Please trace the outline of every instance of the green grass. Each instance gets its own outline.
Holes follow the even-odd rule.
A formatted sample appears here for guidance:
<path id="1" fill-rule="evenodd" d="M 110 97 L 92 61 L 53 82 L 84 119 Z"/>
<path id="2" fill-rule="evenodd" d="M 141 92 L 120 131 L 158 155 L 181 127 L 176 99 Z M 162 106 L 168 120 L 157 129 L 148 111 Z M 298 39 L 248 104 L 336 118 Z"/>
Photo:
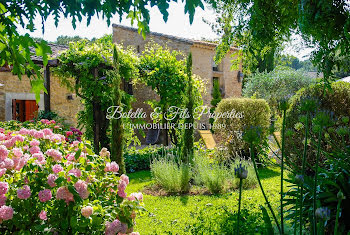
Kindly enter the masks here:
<path id="1" fill-rule="evenodd" d="M 144 195 L 144 207 L 148 211 L 136 217 L 136 225 L 134 231 L 138 231 L 141 234 L 232 234 L 236 220 L 236 216 L 238 197 L 238 191 L 215 196 L 200 195 L 196 196 L 156 196 Z M 263 231 L 263 223 L 260 205 L 264 205 L 264 200 L 259 187 L 243 191 L 242 197 L 243 213 L 242 211 L 243 220 L 241 230 L 245 234 L 259 232 Z M 272 205 L 275 209 L 277 214 L 277 210 L 279 203 L 280 174 L 277 168 L 259 169 L 265 191 Z M 151 175 L 149 171 L 143 171 L 129 174 L 130 184 L 127 189 L 128 193 L 141 191 L 144 187 L 153 183 Z"/>

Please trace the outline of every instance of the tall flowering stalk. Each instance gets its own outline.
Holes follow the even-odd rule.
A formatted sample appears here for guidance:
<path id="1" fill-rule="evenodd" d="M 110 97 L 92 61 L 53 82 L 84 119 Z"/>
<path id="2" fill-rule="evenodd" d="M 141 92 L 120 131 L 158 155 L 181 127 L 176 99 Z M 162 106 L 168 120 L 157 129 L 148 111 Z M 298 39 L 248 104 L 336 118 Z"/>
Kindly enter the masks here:
<path id="1" fill-rule="evenodd" d="M 309 129 L 310 115 L 311 111 L 316 109 L 315 108 L 316 104 L 314 100 L 308 99 L 304 101 L 304 102 L 301 106 L 301 110 L 306 112 L 305 130 L 305 134 L 304 147 L 302 158 L 302 163 L 301 176 L 304 177 L 305 173 L 306 165 L 306 161 L 307 149 L 309 134 Z M 299 201 L 300 199 L 299 216 L 299 231 L 301 235 L 302 233 L 302 221 L 303 207 L 304 187 L 304 182 L 302 179 L 300 187 L 300 194 Z"/>
<path id="2" fill-rule="evenodd" d="M 240 213 L 241 208 L 242 192 L 242 185 L 243 179 L 246 179 L 248 175 L 248 171 L 245 167 L 240 164 L 240 165 L 235 168 L 235 176 L 240 179 L 239 186 L 239 199 L 238 210 L 237 221 L 237 225 L 236 232 L 237 230 L 237 235 L 239 235 Z"/>
<path id="3" fill-rule="evenodd" d="M 318 133 L 317 153 L 316 157 L 315 170 L 314 182 L 313 189 L 313 233 L 317 235 L 316 220 L 316 211 L 317 191 L 318 176 L 319 160 L 321 148 L 321 144 L 323 129 L 328 125 L 330 120 L 329 115 L 323 112 L 319 112 L 314 119 L 314 121 L 315 127 Z"/>
<path id="4" fill-rule="evenodd" d="M 250 145 L 250 156 L 253 163 L 254 169 L 257 179 L 260 188 L 267 205 L 271 213 L 280 233 L 281 233 L 281 229 L 279 223 L 275 214 L 267 197 L 264 190 L 262 185 L 261 182 L 257 168 L 255 160 L 254 145 L 255 144 L 259 143 L 259 137 L 260 139 L 259 133 L 261 133 L 261 128 L 259 127 L 250 127 L 244 132 L 243 139 L 249 143 Z"/>
<path id="5" fill-rule="evenodd" d="M 286 116 L 286 112 L 288 108 L 288 100 L 284 100 L 280 102 L 280 110 L 283 111 L 283 117 L 282 130 L 281 157 L 281 177 L 280 202 L 280 206 L 281 226 L 281 233 L 284 234 L 284 220 L 283 201 L 283 197 L 284 193 L 283 189 L 284 173 L 284 165 L 285 145 L 285 136 Z"/>

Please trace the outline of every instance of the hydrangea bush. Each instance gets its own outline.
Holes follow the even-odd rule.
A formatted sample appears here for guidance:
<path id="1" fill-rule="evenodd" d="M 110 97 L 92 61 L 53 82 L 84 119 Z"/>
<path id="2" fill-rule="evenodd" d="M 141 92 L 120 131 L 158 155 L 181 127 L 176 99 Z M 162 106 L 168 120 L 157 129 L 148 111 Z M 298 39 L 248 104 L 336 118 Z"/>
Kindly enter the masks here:
<path id="1" fill-rule="evenodd" d="M 70 143 L 65 135 L 55 133 L 55 129 L 45 128 L 40 130 L 23 128 L 16 131 L 0 128 L 0 234 L 76 234 L 80 233 L 87 234 L 137 234 L 133 230 L 135 216 L 142 209 L 142 193 L 133 193 L 128 196 L 125 191 L 130 179 L 125 175 L 118 176 L 119 166 L 114 162 L 110 162 L 109 153 L 105 148 L 97 155 L 92 152 L 90 142 L 76 141 Z M 52 124 L 43 124 L 44 127 Z"/>

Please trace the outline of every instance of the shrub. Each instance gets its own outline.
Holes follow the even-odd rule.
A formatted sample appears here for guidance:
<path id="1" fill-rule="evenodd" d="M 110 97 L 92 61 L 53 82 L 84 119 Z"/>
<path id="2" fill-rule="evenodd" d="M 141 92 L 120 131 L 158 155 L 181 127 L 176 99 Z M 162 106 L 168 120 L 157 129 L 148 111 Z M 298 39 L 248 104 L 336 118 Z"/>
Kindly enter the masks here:
<path id="1" fill-rule="evenodd" d="M 126 167 L 126 171 L 129 172 L 134 172 L 144 170 L 150 170 L 150 165 L 153 158 L 160 155 L 160 156 L 164 156 L 167 154 L 174 154 L 178 151 L 177 150 L 176 148 L 168 148 L 162 147 L 148 146 L 141 149 L 131 148 L 126 149 L 124 155 L 124 159 Z"/>
<path id="2" fill-rule="evenodd" d="M 279 99 L 292 96 L 299 90 L 310 85 L 315 83 L 317 79 L 311 78 L 307 75 L 305 71 L 299 70 L 295 70 L 291 68 L 287 67 L 276 67 L 274 70 L 268 73 L 267 72 L 257 73 L 250 77 L 246 83 L 243 89 L 243 96 L 247 97 L 251 97 L 253 96 L 260 99 L 265 99 L 268 103 L 275 114 L 278 107 L 278 103 Z"/>
<path id="3" fill-rule="evenodd" d="M 189 182 L 191 177 L 191 173 L 189 167 L 181 162 L 179 164 L 173 156 L 168 157 L 156 158 L 153 159 L 151 165 L 151 172 L 154 180 L 158 184 L 168 192 L 171 193 L 177 193 L 188 192 L 189 188 Z"/>
<path id="4" fill-rule="evenodd" d="M 227 177 L 228 176 L 226 167 L 224 165 L 215 163 L 211 163 L 209 159 L 205 156 L 201 155 L 196 155 L 194 159 L 194 180 L 196 184 L 203 185 L 208 188 L 208 189 L 211 193 L 216 194 L 221 192 L 224 191 L 225 186 Z"/>
<path id="5" fill-rule="evenodd" d="M 39 129 L 30 129 L 22 128 L 18 131 L 8 128 L 15 123 L 7 124 L 1 123 L 1 126 L 7 126 L 7 129 L 0 129 L 0 217 L 0 233 L 5 234 L 46 234 L 50 233 L 65 234 L 101 234 L 105 232 L 109 234 L 124 233 L 130 233 L 134 224 L 134 219 L 142 198 L 142 194 L 131 194 L 128 198 L 124 190 L 130 181 L 126 175 L 118 176 L 119 165 L 109 160 L 109 152 L 104 148 L 99 155 L 94 154 L 89 143 L 76 141 L 70 143 L 65 141 L 65 136 L 53 133 L 56 131 L 49 128 Z M 38 126 L 47 127 L 47 124 L 38 124 Z"/>
<path id="6" fill-rule="evenodd" d="M 256 177 L 254 169 L 252 164 L 250 161 L 237 159 L 231 164 L 230 172 L 230 176 L 232 176 L 232 184 L 233 188 L 239 188 L 239 179 L 235 177 L 234 167 L 240 164 L 248 170 L 248 174 L 247 178 L 242 181 L 242 185 L 243 189 L 247 189 L 254 188 L 257 184 L 258 183 Z"/>
<path id="7" fill-rule="evenodd" d="M 311 112 L 311 118 L 314 118 L 318 110 L 328 112 L 332 117 L 332 123 L 323 133 L 324 140 L 321 148 L 332 152 L 331 146 L 327 143 L 327 139 L 339 142 L 341 139 L 337 133 L 343 128 L 349 128 L 350 104 L 350 84 L 345 82 L 337 82 L 331 84 L 331 90 L 325 89 L 322 84 L 314 85 L 300 90 L 290 101 L 291 104 L 286 117 L 286 128 L 289 129 L 286 139 L 285 150 L 288 157 L 288 161 L 297 166 L 301 166 L 301 158 L 300 158 L 303 147 L 304 134 L 305 130 L 305 123 L 304 123 L 306 112 L 300 108 L 302 102 L 307 99 L 312 99 L 317 101 L 316 103 L 317 107 Z M 307 171 L 310 174 L 313 170 L 309 167 L 315 165 L 315 158 L 317 150 L 315 144 L 309 143 L 306 159 L 308 164 Z M 310 127 L 310 139 L 317 139 L 317 131 Z M 350 145 L 350 140 L 347 136 L 344 140 L 346 145 Z M 321 153 L 321 163 L 325 161 L 325 156 Z"/>
<path id="8" fill-rule="evenodd" d="M 267 144 L 267 137 L 269 133 L 270 117 L 270 109 L 266 101 L 262 99 L 236 98 L 229 98 L 221 101 L 218 105 L 216 112 L 218 114 L 228 112 L 233 112 L 236 114 L 234 118 L 219 118 L 214 122 L 215 132 L 227 142 L 221 143 L 227 146 L 230 155 L 235 156 L 237 152 L 242 152 L 249 156 L 249 145 L 243 141 L 241 133 L 242 134 L 246 128 L 252 127 L 257 127 L 261 128 L 260 139 L 256 146 L 258 148 L 265 148 Z"/>

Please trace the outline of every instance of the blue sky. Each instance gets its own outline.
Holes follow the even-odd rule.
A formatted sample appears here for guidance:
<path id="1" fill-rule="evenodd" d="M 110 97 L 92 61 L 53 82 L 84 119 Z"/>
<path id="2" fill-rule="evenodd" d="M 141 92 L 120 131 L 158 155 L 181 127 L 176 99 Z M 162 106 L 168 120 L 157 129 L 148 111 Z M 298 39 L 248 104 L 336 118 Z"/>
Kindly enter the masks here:
<path id="1" fill-rule="evenodd" d="M 192 26 L 189 22 L 188 15 L 184 15 L 184 3 L 180 2 L 171 2 L 169 9 L 169 17 L 167 22 L 164 22 L 162 16 L 157 8 L 152 8 L 150 13 L 151 17 L 150 24 L 150 30 L 156 32 L 182 37 L 186 38 L 197 39 L 205 38 L 212 39 L 219 38 L 211 29 L 210 26 L 203 22 L 203 18 L 210 22 L 213 22 L 215 18 L 214 12 L 210 9 L 206 7 L 204 10 L 197 8 Z M 108 26 L 105 19 L 94 17 L 88 27 L 86 24 L 86 20 L 84 20 L 80 23 L 78 23 L 76 29 L 73 29 L 70 18 L 67 19 L 62 17 L 60 20 L 57 29 L 54 23 L 53 17 L 50 17 L 45 23 L 45 33 L 42 34 L 40 17 L 36 18 L 35 23 L 37 30 L 32 33 L 27 30 L 20 29 L 20 33 L 30 33 L 31 36 L 37 37 L 41 37 L 49 41 L 55 41 L 58 36 L 63 35 L 73 36 L 77 35 L 90 39 L 94 37 L 97 38 L 102 36 L 105 34 L 112 34 L 112 25 Z M 306 55 L 310 53 L 311 49 L 305 49 L 297 50 L 298 42 L 287 46 L 286 52 L 294 55 L 301 59 Z M 131 26 L 131 22 L 124 17 L 121 23 L 119 20 L 119 16 L 115 16 L 111 21 L 112 23 L 116 23 L 128 26 Z"/>

